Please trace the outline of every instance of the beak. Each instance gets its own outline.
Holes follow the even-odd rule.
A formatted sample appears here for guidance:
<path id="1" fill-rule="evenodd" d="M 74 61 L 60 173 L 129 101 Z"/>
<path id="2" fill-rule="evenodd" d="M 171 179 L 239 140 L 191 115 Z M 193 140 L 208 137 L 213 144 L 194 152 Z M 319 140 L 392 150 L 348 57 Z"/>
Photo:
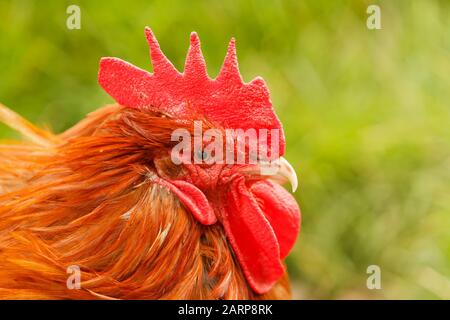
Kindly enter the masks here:
<path id="1" fill-rule="evenodd" d="M 271 165 L 276 167 L 273 175 L 269 175 L 269 180 L 270 179 L 280 184 L 283 184 L 287 182 L 291 183 L 292 192 L 296 192 L 298 185 L 298 181 L 296 173 L 292 165 L 283 157 L 281 157 Z"/>
<path id="2" fill-rule="evenodd" d="M 295 192 L 298 186 L 298 181 L 296 173 L 292 166 L 284 157 L 280 157 L 280 158 L 269 163 L 261 163 L 256 166 L 246 167 L 241 171 L 248 175 L 259 177 L 264 176 L 273 181 L 279 184 L 283 184 L 287 182 L 291 183 L 292 192 Z"/>

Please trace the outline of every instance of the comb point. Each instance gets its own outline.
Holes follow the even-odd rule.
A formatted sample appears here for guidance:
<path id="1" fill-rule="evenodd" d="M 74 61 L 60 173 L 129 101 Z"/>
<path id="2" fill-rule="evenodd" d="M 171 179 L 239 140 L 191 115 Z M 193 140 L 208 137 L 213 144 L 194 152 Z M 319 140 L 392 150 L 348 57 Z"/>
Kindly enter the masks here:
<path id="1" fill-rule="evenodd" d="M 149 45 L 151 61 L 154 70 L 154 74 L 164 73 L 168 73 L 177 74 L 178 72 L 171 62 L 167 58 L 162 51 L 158 42 L 150 27 L 145 27 L 145 33 L 148 44 Z"/>
<path id="2" fill-rule="evenodd" d="M 191 45 L 199 45 L 200 43 L 200 41 L 197 33 L 193 31 L 192 33 L 191 31 L 190 37 L 190 41 Z"/>
<path id="3" fill-rule="evenodd" d="M 232 80 L 236 82 L 237 81 L 243 84 L 243 81 L 239 70 L 237 57 L 236 50 L 236 46 L 235 39 L 233 36 L 230 40 L 225 58 L 221 69 L 217 78 L 217 80 L 222 81 Z"/>
<path id="4" fill-rule="evenodd" d="M 188 53 L 185 64 L 185 71 L 184 69 L 185 76 L 194 78 L 205 81 L 208 77 L 205 60 L 201 50 L 200 40 L 196 32 L 192 32 L 190 36 L 190 45 Z"/>

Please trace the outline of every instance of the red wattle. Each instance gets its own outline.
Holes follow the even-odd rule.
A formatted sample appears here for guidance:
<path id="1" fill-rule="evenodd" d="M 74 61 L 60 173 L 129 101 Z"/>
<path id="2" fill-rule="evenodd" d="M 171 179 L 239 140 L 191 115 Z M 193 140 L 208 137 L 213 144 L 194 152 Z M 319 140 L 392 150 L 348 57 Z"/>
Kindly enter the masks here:
<path id="1" fill-rule="evenodd" d="M 224 206 L 225 211 L 222 217 L 222 222 L 229 241 L 239 262 L 245 276 L 250 286 L 256 293 L 263 294 L 270 290 L 275 283 L 285 273 L 281 262 L 293 247 L 300 228 L 300 210 L 294 198 L 282 187 L 270 181 L 258 181 L 247 186 L 243 178 L 233 182 Z"/>
<path id="2" fill-rule="evenodd" d="M 257 199 L 259 204 L 275 233 L 280 247 L 280 258 L 284 259 L 290 251 L 295 243 L 300 229 L 301 217 L 299 206 L 293 196 L 285 189 L 281 186 L 268 180 L 264 180 L 252 184 L 250 190 Z"/>
<path id="3" fill-rule="evenodd" d="M 279 247 L 275 233 L 258 204 L 255 198 L 246 186 L 244 178 L 234 181 L 224 207 L 225 211 L 222 218 L 222 222 L 229 241 L 239 262 L 245 276 L 252 289 L 257 293 L 262 294 L 270 290 L 275 283 L 284 273 L 284 269 L 281 263 Z"/>

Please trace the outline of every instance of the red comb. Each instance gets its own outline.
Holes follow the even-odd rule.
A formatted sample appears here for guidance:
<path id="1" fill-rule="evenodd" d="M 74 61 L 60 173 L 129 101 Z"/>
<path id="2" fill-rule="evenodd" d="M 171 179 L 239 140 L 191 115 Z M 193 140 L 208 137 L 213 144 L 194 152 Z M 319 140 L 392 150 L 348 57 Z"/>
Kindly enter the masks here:
<path id="1" fill-rule="evenodd" d="M 285 142 L 281 124 L 273 110 L 268 90 L 263 79 L 258 77 L 248 83 L 244 83 L 239 72 L 234 38 L 230 41 L 227 54 L 220 72 L 216 79 L 209 78 L 206 68 L 206 64 L 201 51 L 199 38 L 195 32 L 191 34 L 189 51 L 186 59 L 184 73 L 180 73 L 166 57 L 161 50 L 157 41 L 151 29 L 147 27 L 145 31 L 150 50 L 153 67 L 153 74 L 136 67 L 118 58 L 101 58 L 98 80 L 103 89 L 120 104 L 127 107 L 147 109 L 164 113 L 179 118 L 191 118 L 199 113 L 209 120 L 218 123 L 224 128 L 237 129 L 279 129 L 279 156 L 284 154 Z M 270 133 L 267 141 L 270 143 Z"/>

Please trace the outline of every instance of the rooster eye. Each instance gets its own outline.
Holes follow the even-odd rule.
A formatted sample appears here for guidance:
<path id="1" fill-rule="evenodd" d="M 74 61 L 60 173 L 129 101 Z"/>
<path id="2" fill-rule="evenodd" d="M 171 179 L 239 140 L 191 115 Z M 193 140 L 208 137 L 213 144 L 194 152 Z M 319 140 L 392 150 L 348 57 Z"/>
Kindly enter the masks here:
<path id="1" fill-rule="evenodd" d="M 200 150 L 198 150 L 197 152 L 196 150 L 195 157 L 199 160 L 207 161 L 210 157 L 210 154 L 208 152 Z"/>

